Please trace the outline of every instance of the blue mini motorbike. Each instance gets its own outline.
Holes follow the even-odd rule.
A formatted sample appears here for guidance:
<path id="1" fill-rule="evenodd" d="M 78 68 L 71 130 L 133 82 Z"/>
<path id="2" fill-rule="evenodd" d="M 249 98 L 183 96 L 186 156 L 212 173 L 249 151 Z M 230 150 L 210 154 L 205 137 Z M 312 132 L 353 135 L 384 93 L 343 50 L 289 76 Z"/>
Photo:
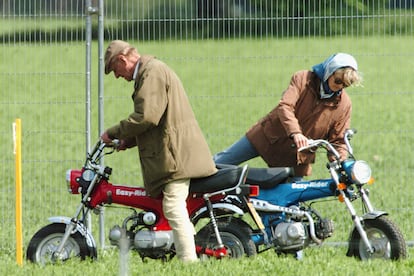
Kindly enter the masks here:
<path id="1" fill-rule="evenodd" d="M 341 161 L 339 153 L 332 144 L 325 140 L 308 140 L 308 147 L 300 148 L 299 151 L 314 150 L 322 147 L 335 157 L 335 161 L 328 163 L 327 168 L 330 174 L 330 178 L 305 181 L 288 182 L 292 174 L 292 168 L 249 168 L 246 183 L 260 186 L 260 192 L 258 196 L 250 199 L 249 211 L 258 228 L 252 230 L 251 236 L 259 253 L 272 248 L 279 254 L 294 254 L 297 258 L 301 258 L 303 249 L 313 244 L 320 245 L 324 240 L 332 235 L 334 230 L 334 225 L 332 220 L 324 218 L 312 207 L 312 203 L 330 197 L 337 197 L 339 201 L 344 203 L 354 225 L 349 237 L 347 256 L 353 256 L 363 260 L 378 258 L 395 260 L 405 258 L 407 254 L 405 241 L 399 228 L 387 217 L 387 213 L 374 208 L 369 199 L 369 191 L 365 188 L 365 184 L 372 184 L 371 169 L 367 162 L 354 158 L 350 140 L 356 131 L 347 129 L 344 138 L 350 158 Z M 362 204 L 363 214 L 358 214 L 353 205 L 356 200 L 360 200 Z M 229 196 L 226 200 L 235 200 Z"/>

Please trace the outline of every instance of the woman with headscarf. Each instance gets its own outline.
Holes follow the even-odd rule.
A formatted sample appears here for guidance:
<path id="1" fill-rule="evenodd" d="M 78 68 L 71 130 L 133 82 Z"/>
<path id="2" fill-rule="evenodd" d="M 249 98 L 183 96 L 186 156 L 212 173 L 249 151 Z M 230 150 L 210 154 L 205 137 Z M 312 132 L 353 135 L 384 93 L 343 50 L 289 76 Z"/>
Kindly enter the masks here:
<path id="1" fill-rule="evenodd" d="M 325 139 L 336 145 L 342 159 L 348 157 L 344 145 L 344 133 L 350 126 L 352 106 L 351 101 L 344 88 L 359 85 L 362 79 L 358 71 L 357 63 L 353 56 L 343 53 L 333 54 L 323 62 L 312 67 L 312 70 L 304 70 L 296 72 L 292 77 L 289 86 L 284 92 L 279 103 L 273 110 L 251 127 L 241 139 L 225 150 L 215 155 L 213 160 L 218 164 L 230 164 L 237 165 L 260 155 L 269 167 L 294 167 L 296 179 L 311 174 L 311 165 L 315 160 L 315 152 L 298 152 L 297 149 L 307 145 L 308 139 Z"/>

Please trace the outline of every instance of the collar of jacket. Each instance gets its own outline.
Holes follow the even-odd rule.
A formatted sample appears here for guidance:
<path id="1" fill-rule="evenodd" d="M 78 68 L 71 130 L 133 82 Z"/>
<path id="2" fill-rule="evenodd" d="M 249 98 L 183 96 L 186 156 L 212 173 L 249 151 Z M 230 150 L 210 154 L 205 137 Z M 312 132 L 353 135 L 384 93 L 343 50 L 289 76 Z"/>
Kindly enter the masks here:
<path id="1" fill-rule="evenodd" d="M 327 106 L 331 106 L 334 107 L 338 105 L 342 97 L 342 94 L 345 92 L 342 88 L 342 92 L 338 95 L 333 97 L 322 99 L 321 100 L 320 93 L 320 89 L 321 81 L 318 76 L 314 73 L 313 76 L 308 83 L 308 87 L 309 89 L 314 95 L 318 102 L 322 103 Z"/>
<path id="2" fill-rule="evenodd" d="M 138 72 L 135 79 L 134 86 L 134 90 L 136 90 L 138 86 L 140 80 L 144 70 L 145 70 L 146 66 L 151 60 L 156 59 L 156 57 L 154 56 L 148 55 L 144 55 L 140 57 L 138 67 Z"/>

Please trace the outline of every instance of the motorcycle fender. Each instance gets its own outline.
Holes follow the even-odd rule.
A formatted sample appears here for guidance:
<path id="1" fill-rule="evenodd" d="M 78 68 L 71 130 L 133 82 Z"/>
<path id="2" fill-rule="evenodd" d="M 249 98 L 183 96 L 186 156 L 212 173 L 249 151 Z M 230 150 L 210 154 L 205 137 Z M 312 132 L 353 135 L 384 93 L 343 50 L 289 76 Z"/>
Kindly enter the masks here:
<path id="1" fill-rule="evenodd" d="M 87 244 L 90 248 L 97 248 L 96 245 L 96 243 L 91 233 L 88 228 L 81 223 L 82 222 L 77 222 L 76 229 L 83 237 L 85 237 Z M 56 216 L 54 217 L 49 217 L 48 220 L 52 223 L 63 223 L 67 225 L 71 223 L 71 218 L 62 216 Z"/>
<path id="2" fill-rule="evenodd" d="M 232 204 L 226 203 L 215 203 L 213 204 L 212 205 L 213 209 L 218 209 L 225 210 L 229 213 L 237 214 L 239 215 L 243 215 L 244 213 L 242 209 Z M 205 206 L 196 211 L 191 217 L 193 221 L 194 220 L 197 221 L 198 219 L 204 217 L 206 213 L 208 217 L 208 208 Z"/>
<path id="3" fill-rule="evenodd" d="M 375 219 L 383 215 L 388 215 L 388 213 L 384 211 L 375 211 L 367 213 L 362 216 L 363 220 L 370 219 Z"/>
<path id="4" fill-rule="evenodd" d="M 346 255 L 346 256 L 350 257 L 359 255 L 357 253 L 358 247 L 357 243 L 355 241 L 356 237 L 358 234 L 358 232 L 355 227 L 354 227 L 350 234 L 348 242 L 348 249 Z M 363 220 L 370 220 L 375 219 L 379 217 L 384 215 L 388 215 L 388 213 L 384 211 L 375 211 L 364 214 L 362 217 Z"/>

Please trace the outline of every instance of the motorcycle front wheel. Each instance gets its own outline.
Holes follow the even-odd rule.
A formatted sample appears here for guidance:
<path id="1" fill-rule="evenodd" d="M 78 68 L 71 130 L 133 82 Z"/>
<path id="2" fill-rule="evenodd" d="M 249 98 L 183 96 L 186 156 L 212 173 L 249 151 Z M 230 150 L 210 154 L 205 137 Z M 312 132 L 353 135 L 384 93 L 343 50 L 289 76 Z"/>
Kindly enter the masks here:
<path id="1" fill-rule="evenodd" d="M 233 220 L 219 220 L 217 224 L 222 241 L 228 253 L 227 257 L 234 258 L 240 258 L 244 256 L 251 256 L 256 254 L 256 247 L 250 236 L 251 230 L 248 225 L 241 222 L 237 222 Z M 213 224 L 209 223 L 199 231 L 196 236 L 196 244 L 200 245 L 203 247 L 214 249 L 218 247 L 217 239 L 214 231 Z"/>
<path id="2" fill-rule="evenodd" d="M 38 263 L 44 265 L 48 263 L 53 263 L 57 261 L 64 261 L 72 258 L 77 257 L 83 260 L 88 256 L 96 259 L 96 250 L 92 250 L 88 246 L 85 238 L 78 232 L 71 234 L 58 258 L 53 256 L 58 247 L 66 229 L 66 224 L 60 223 L 53 223 L 42 228 L 33 236 L 29 243 L 26 256 L 28 260 L 34 263 Z"/>
<path id="3" fill-rule="evenodd" d="M 351 235 L 349 249 L 347 255 L 350 256 L 355 256 L 362 260 L 377 259 L 384 259 L 397 260 L 406 258 L 407 254 L 406 249 L 406 244 L 402 234 L 396 225 L 386 217 L 382 216 L 374 219 L 364 220 L 363 225 L 371 244 L 374 249 L 374 253 L 370 253 L 360 236 L 359 232 L 355 228 Z"/>

